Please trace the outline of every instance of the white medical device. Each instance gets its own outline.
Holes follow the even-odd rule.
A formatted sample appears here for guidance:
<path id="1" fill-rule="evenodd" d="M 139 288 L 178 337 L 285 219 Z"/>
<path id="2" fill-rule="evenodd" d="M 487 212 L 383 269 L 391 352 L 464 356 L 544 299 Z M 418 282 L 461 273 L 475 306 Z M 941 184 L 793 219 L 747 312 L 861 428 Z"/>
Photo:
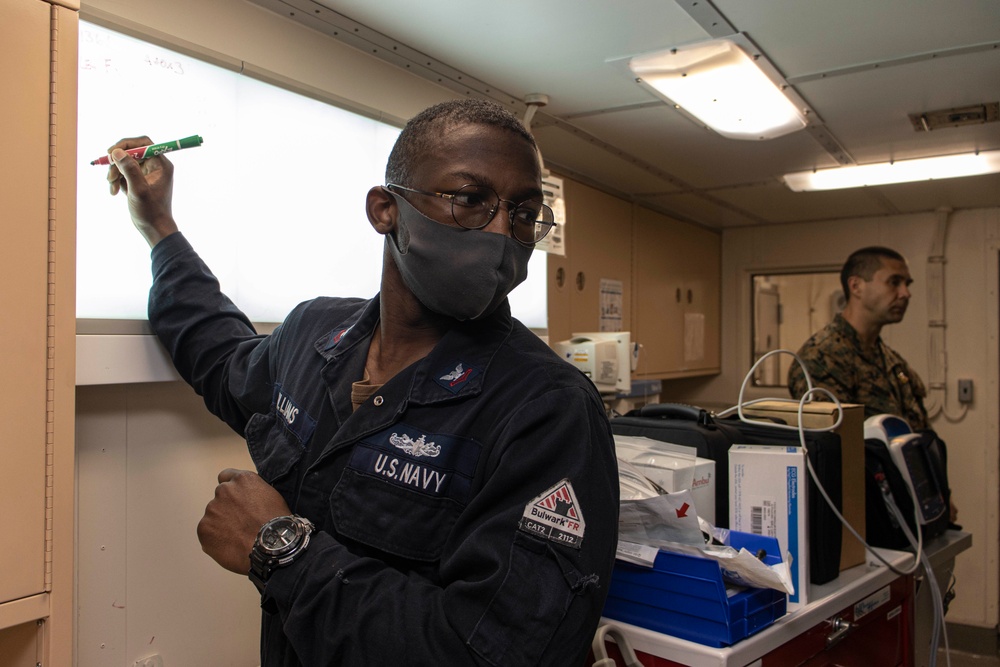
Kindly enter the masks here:
<path id="1" fill-rule="evenodd" d="M 947 509 L 940 474 L 928 446 L 928 440 L 921 434 L 913 433 L 906 421 L 893 415 L 882 414 L 865 419 L 864 432 L 866 440 L 875 439 L 885 444 L 891 459 L 900 473 L 920 511 L 920 524 L 927 524 L 939 518 Z"/>
<path id="2" fill-rule="evenodd" d="M 637 354 L 630 341 L 630 332 L 591 332 L 589 333 L 573 333 L 571 339 L 555 343 L 554 348 L 558 355 L 577 368 L 591 379 L 601 393 L 609 394 L 631 391 L 631 374 Z"/>

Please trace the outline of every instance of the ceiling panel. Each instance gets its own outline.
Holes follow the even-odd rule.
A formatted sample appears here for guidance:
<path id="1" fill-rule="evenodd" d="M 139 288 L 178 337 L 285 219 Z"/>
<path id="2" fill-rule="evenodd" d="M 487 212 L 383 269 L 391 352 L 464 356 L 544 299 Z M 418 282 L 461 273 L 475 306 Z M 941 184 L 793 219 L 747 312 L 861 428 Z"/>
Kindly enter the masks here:
<path id="1" fill-rule="evenodd" d="M 603 184 L 616 192 L 631 195 L 638 192 L 666 192 L 678 190 L 667 181 L 657 176 L 626 158 L 619 157 L 581 137 L 575 136 L 555 127 L 534 127 L 534 133 L 545 163 L 564 167 L 563 171 L 568 171 L 585 176 L 589 180 Z"/>
<path id="2" fill-rule="evenodd" d="M 714 193 L 716 197 L 744 210 L 752 211 L 770 223 L 784 223 L 882 215 L 899 212 L 888 202 L 864 189 L 857 189 L 817 192 L 793 192 L 780 183 L 775 182 L 761 187 L 731 189 Z"/>
<path id="3" fill-rule="evenodd" d="M 576 119 L 573 123 L 648 162 L 660 165 L 668 172 L 696 188 L 712 188 L 742 184 L 774 181 L 774 175 L 802 169 L 795 160 L 807 154 L 813 162 L 824 158 L 831 166 L 834 162 L 807 132 L 794 133 L 769 141 L 741 141 L 728 139 L 693 122 L 670 107 L 664 106 Z"/>
<path id="4" fill-rule="evenodd" d="M 947 154 L 978 149 L 1000 148 L 1000 124 L 941 129 L 930 132 L 915 132 L 908 114 L 1000 101 L 1000 49 L 905 65 L 798 84 L 796 89 L 819 110 L 827 127 L 844 145 L 858 163 Z M 801 164 L 800 169 L 812 168 L 810 164 Z"/>
<path id="5" fill-rule="evenodd" d="M 692 222 L 711 229 L 721 229 L 726 227 L 745 226 L 761 224 L 759 220 L 731 207 L 723 200 L 709 199 L 693 194 L 679 194 L 677 195 L 656 195 L 645 197 L 641 203 L 671 216 L 688 222 Z"/>
<path id="6" fill-rule="evenodd" d="M 997 197 L 1000 192 L 1000 173 L 973 177 L 949 179 L 918 184 L 898 184 L 879 188 L 884 196 L 898 209 L 902 212 L 910 213 L 933 210 L 940 207 L 959 208 L 984 208 L 997 206 Z"/>
<path id="7" fill-rule="evenodd" d="M 714 4 L 739 31 L 747 32 L 774 64 L 788 77 L 833 70 L 865 63 L 875 63 L 911 55 L 998 40 L 999 10 L 996 0 L 756 0 L 715 0 Z"/>
<path id="8" fill-rule="evenodd" d="M 587 2 L 584 6 L 577 0 L 506 0 L 501 4 L 489 1 L 411 3 L 400 0 L 319 0 L 318 3 L 402 41 L 408 46 L 440 60 L 521 99 L 527 93 L 550 94 L 550 112 L 560 115 L 645 101 L 648 97 L 605 62 L 670 45 L 704 39 L 707 33 L 674 2 L 655 0 L 631 0 L 627 2 Z"/>
<path id="9" fill-rule="evenodd" d="M 864 163 L 1000 148 L 1000 122 L 915 133 L 907 114 L 1000 100 L 1000 2 L 996 0 L 687 0 L 547 0 L 471 1 L 341 0 L 251 0 L 453 91 L 502 98 L 517 114 L 525 113 L 524 94 L 548 94 L 549 103 L 538 110 L 532 127 L 547 162 L 582 181 L 680 218 L 715 228 L 935 210 L 939 207 L 1000 207 L 1000 188 L 995 177 L 823 193 L 791 193 L 779 181 L 784 172 L 835 166 L 839 161 Z M 623 60 L 628 56 L 705 39 L 730 30 L 746 33 L 815 112 L 822 125 L 769 141 L 749 142 L 726 139 L 694 122 L 635 83 Z M 350 30 L 336 29 L 337 21 L 355 22 Z"/>

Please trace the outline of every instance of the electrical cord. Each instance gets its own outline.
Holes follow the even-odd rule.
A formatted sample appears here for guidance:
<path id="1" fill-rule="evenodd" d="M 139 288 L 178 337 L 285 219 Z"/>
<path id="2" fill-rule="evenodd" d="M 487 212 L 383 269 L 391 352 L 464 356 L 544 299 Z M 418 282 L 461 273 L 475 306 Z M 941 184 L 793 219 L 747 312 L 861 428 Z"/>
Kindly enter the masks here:
<path id="1" fill-rule="evenodd" d="M 943 620 L 944 612 L 944 603 L 929 560 L 923 549 L 923 532 L 918 528 L 921 524 L 919 509 L 920 504 L 909 484 L 906 485 L 913 498 L 914 520 L 918 536 L 914 537 L 894 500 L 884 477 L 878 484 L 892 513 L 898 521 L 907 539 L 915 549 L 914 565 L 908 570 L 899 570 L 876 552 L 856 530 L 837 508 L 820 481 L 809 458 L 805 436 L 806 432 L 825 432 L 837 430 L 843 421 L 843 411 L 840 400 L 824 387 L 813 387 L 810 375 L 803 361 L 794 353 L 788 350 L 779 349 L 770 351 L 760 357 L 745 376 L 740 389 L 737 405 L 719 413 L 720 417 L 728 416 L 735 411 L 743 422 L 753 422 L 744 413 L 744 408 L 766 401 L 797 404 L 798 425 L 768 424 L 773 428 L 796 431 L 803 451 L 808 472 L 824 500 L 840 521 L 868 552 L 895 574 L 905 576 L 912 574 L 922 566 L 927 580 L 931 587 L 934 616 L 931 644 L 930 667 L 935 667 L 939 639 L 943 633 L 947 663 L 951 667 L 947 633 Z M 778 354 L 790 354 L 802 369 L 808 389 L 799 400 L 779 398 L 766 398 L 744 401 L 744 394 L 757 368 L 769 357 Z M 807 428 L 803 426 L 804 408 L 816 393 L 826 395 L 836 406 L 836 419 L 833 425 L 817 428 Z"/>
<path id="2" fill-rule="evenodd" d="M 939 586 L 935 577 L 932 566 L 927 556 L 924 552 L 921 556 L 921 562 L 924 568 L 925 585 L 929 586 L 934 612 L 930 647 L 929 666 L 935 667 L 940 638 L 944 636 L 946 662 L 950 666 L 950 653 L 947 632 L 944 626 L 944 604 Z M 907 539 L 912 545 L 920 539 L 915 537 L 903 518 L 901 511 L 890 494 L 886 501 L 889 508 L 899 522 L 902 530 Z"/>
<path id="3" fill-rule="evenodd" d="M 614 623 L 604 623 L 598 627 L 592 642 L 591 649 L 595 660 L 592 667 L 616 667 L 615 659 L 608 656 L 606 645 L 606 638 L 609 634 L 615 641 L 627 667 L 644 667 L 638 659 L 633 648 L 632 648 L 624 631 Z"/>

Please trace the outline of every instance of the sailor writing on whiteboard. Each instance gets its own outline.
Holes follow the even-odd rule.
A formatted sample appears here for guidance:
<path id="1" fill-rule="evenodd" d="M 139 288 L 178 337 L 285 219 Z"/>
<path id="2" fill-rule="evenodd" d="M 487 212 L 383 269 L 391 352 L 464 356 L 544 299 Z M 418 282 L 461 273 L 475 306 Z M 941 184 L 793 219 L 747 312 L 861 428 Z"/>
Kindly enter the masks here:
<path id="1" fill-rule="evenodd" d="M 380 293 L 371 299 L 320 298 L 297 306 L 271 336 L 258 335 L 179 232 L 171 213 L 172 165 L 160 156 L 139 164 L 120 149 L 150 143 L 146 138 L 123 140 L 112 148 L 111 191 L 125 190 L 133 222 L 151 246 L 154 281 L 149 300 L 150 321 L 184 378 L 203 396 L 209 409 L 245 437 L 258 472 L 224 470 L 197 530 L 204 550 L 225 568 L 249 576 L 262 593 L 262 665 L 582 665 L 603 608 L 616 546 L 618 483 L 612 437 L 600 397 L 592 384 L 511 316 L 506 296 L 524 277 L 531 248 L 551 226 L 551 213 L 542 202 L 539 161 L 533 139 L 514 116 L 493 103 L 465 100 L 437 105 L 414 117 L 402 131 L 389 159 L 385 183 L 368 191 L 365 208 L 374 231 L 386 237 Z"/>

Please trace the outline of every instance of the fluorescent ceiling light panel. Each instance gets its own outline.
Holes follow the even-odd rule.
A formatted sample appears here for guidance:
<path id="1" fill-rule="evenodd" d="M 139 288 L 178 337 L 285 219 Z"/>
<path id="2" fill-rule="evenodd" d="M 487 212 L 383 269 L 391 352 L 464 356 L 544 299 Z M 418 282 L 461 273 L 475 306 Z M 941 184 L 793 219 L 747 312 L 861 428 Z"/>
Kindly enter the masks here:
<path id="1" fill-rule="evenodd" d="M 730 39 L 718 39 L 633 57 L 629 61 L 629 67 L 639 80 L 723 136 L 735 139 L 753 140 L 774 138 L 806 128 L 805 116 L 744 50 Z"/>
<path id="2" fill-rule="evenodd" d="M 826 190 L 962 177 L 1000 172 L 1000 149 L 975 153 L 906 160 L 792 173 L 784 175 L 783 180 L 788 188 L 796 192 L 805 191 Z"/>

